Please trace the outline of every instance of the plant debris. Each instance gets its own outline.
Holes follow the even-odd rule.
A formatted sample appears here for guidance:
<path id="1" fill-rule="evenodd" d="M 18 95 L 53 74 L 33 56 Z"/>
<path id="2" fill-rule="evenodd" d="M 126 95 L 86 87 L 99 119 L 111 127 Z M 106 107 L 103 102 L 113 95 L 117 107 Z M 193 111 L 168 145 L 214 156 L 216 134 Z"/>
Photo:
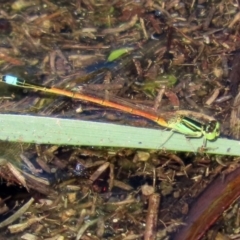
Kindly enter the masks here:
<path id="1" fill-rule="evenodd" d="M 157 115 L 178 110 L 179 114 L 206 122 L 216 119 L 221 123 L 221 135 L 229 138 L 240 139 L 239 46 L 239 23 L 240 18 L 238 1 L 155 1 L 151 0 L 131 1 L 90 1 L 82 0 L 38 1 L 15 0 L 17 1 L 2 1 L 0 13 L 0 60 L 1 76 L 10 75 L 45 86 L 55 86 L 60 88 L 78 92 L 153 113 Z M 1 239 L 112 239 L 116 240 L 129 239 L 194 239 L 186 237 L 190 234 L 195 239 L 239 239 L 239 191 L 236 190 L 238 185 L 239 157 L 209 156 L 204 153 L 181 153 L 165 152 L 163 148 L 156 151 L 140 151 L 136 149 L 114 149 L 76 146 L 72 147 L 0 142 L 0 174 L 2 181 L 0 199 L 0 230 Z M 109 122 L 127 125 L 158 128 L 157 125 L 145 119 L 91 103 L 38 91 L 34 89 L 29 90 L 1 83 L 0 113 L 29 114 Z M 201 233 L 197 233 L 191 227 L 189 221 L 200 221 Z M 215 212 L 212 207 L 206 215 L 201 206 L 207 208 L 214 205 L 219 211 Z M 224 200 L 219 203 L 222 198 L 218 194 L 222 192 Z M 229 186 L 237 186 L 229 192 Z"/>

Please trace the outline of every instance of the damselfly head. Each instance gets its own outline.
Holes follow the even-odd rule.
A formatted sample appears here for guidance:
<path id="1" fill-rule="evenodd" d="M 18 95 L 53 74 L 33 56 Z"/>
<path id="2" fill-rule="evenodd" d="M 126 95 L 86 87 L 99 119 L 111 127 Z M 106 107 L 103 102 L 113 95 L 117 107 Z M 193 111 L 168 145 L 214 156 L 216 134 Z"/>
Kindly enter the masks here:
<path id="1" fill-rule="evenodd" d="M 219 138 L 220 132 L 220 123 L 214 120 L 212 122 L 211 120 L 208 124 L 204 125 L 203 130 L 203 134 L 207 140 L 215 140 L 218 136 Z"/>

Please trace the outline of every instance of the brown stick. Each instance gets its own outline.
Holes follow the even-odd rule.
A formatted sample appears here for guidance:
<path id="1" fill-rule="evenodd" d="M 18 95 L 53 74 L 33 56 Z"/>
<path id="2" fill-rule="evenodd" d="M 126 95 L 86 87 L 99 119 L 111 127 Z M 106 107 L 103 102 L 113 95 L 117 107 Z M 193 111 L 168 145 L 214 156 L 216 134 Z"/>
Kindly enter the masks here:
<path id="1" fill-rule="evenodd" d="M 150 196 L 148 206 L 148 210 L 146 222 L 146 226 L 144 236 L 144 240 L 154 240 L 156 239 L 157 225 L 157 221 L 159 209 L 160 199 L 160 195 L 155 193 Z"/>

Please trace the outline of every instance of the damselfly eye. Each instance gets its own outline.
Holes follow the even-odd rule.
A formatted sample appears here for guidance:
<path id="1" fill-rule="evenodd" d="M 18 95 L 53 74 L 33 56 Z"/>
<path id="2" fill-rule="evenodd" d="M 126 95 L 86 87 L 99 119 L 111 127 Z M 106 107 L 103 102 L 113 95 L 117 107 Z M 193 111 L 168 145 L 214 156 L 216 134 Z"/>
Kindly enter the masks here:
<path id="1" fill-rule="evenodd" d="M 206 138 L 206 139 L 211 140 L 213 140 L 217 138 L 220 134 L 220 123 L 214 120 L 215 121 L 210 121 L 208 124 L 204 125 L 203 130 L 204 134 Z"/>
<path id="2" fill-rule="evenodd" d="M 216 121 L 211 121 L 211 123 L 210 121 L 208 125 L 206 125 L 206 132 L 211 132 L 215 131 L 215 133 L 217 129 L 218 131 L 219 127 L 218 125 L 220 124 Z"/>

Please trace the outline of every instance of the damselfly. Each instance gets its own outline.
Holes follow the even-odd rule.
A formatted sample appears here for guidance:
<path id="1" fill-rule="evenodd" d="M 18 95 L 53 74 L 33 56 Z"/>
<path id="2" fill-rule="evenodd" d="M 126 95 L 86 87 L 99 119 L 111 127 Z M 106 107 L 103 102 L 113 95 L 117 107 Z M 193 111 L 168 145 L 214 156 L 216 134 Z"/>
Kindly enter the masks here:
<path id="1" fill-rule="evenodd" d="M 117 109 L 131 114 L 140 116 L 151 120 L 155 122 L 161 126 L 171 129 L 176 132 L 186 135 L 188 137 L 194 137 L 198 138 L 203 136 L 207 140 L 215 140 L 220 134 L 220 123 L 215 120 L 209 120 L 206 124 L 198 122 L 190 117 L 179 114 L 172 114 L 172 118 L 168 119 L 158 115 L 141 110 L 135 109 L 134 108 L 110 101 L 80 93 L 78 92 L 70 91 L 53 87 L 44 86 L 29 82 L 11 75 L 4 75 L 1 80 L 7 84 L 13 85 L 19 87 L 37 90 L 50 93 L 55 94 L 61 95 L 76 99 L 87 101 L 98 104 L 104 106 Z"/>

